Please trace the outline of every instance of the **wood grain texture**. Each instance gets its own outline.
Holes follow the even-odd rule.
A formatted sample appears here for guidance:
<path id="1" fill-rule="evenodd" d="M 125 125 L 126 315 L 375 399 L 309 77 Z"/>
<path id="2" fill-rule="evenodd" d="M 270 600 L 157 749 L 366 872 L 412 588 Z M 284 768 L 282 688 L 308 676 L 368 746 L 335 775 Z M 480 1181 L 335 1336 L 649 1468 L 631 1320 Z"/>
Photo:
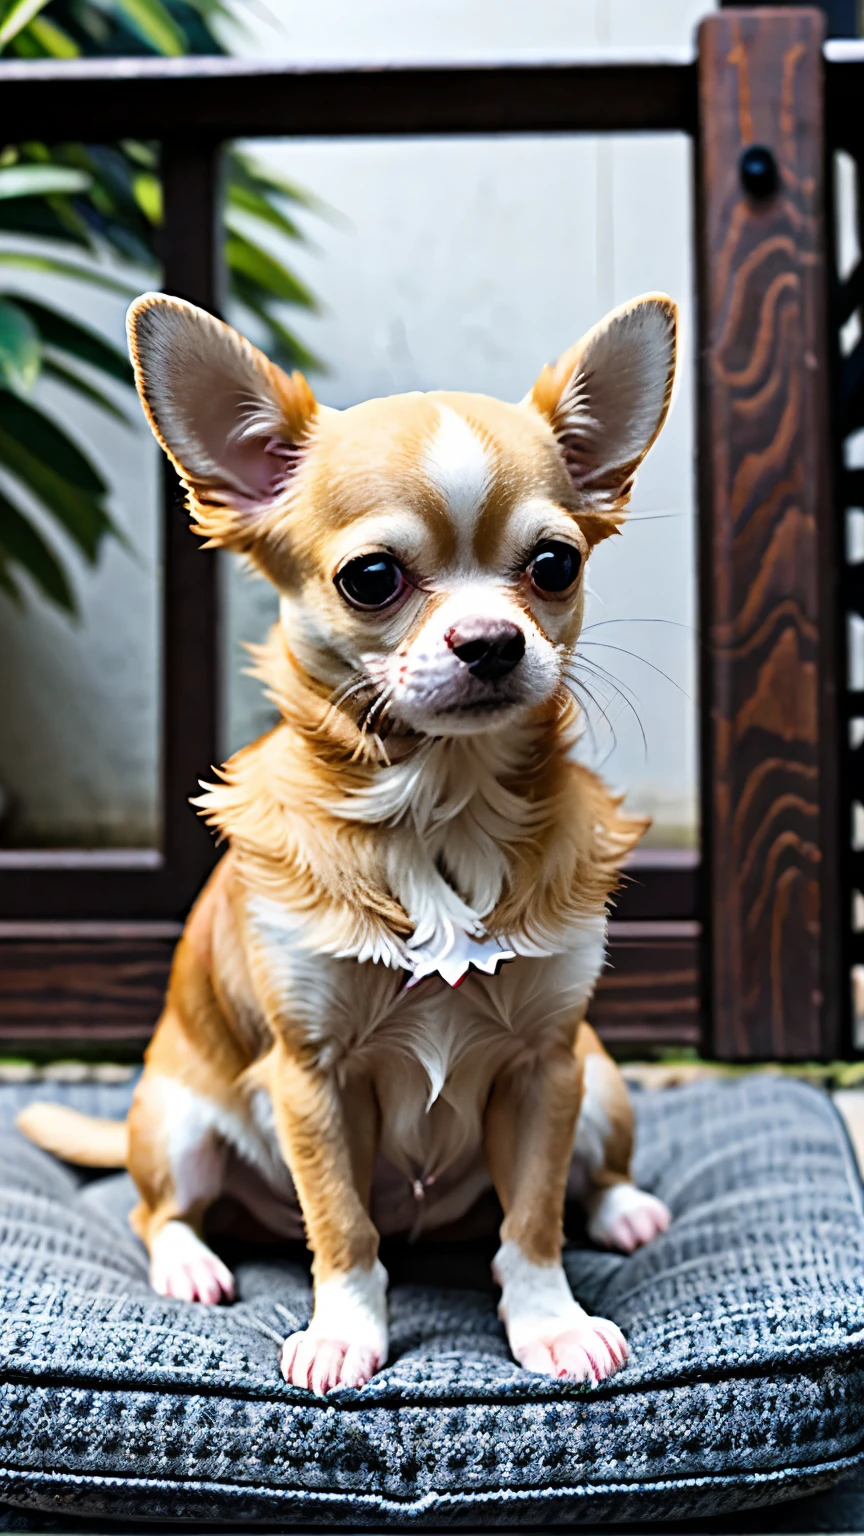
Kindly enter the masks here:
<path id="1" fill-rule="evenodd" d="M 614 922 L 610 925 L 609 963 L 600 978 L 589 1013 L 590 1020 L 606 1044 L 620 1051 L 644 1052 L 650 1046 L 705 1048 L 701 966 L 702 938 L 698 923 Z"/>
<path id="2" fill-rule="evenodd" d="M 831 1052 L 835 1038 L 830 999 L 826 1003 L 820 947 L 827 826 L 820 635 L 823 555 L 820 531 L 831 511 L 827 491 L 828 442 L 824 289 L 822 14 L 804 9 L 741 10 L 712 15 L 700 27 L 699 254 L 701 317 L 700 430 L 703 604 L 704 824 L 708 871 L 710 1001 L 715 1054 L 725 1058 L 798 1058 Z M 739 177 L 740 153 L 753 143 L 769 146 L 779 167 L 779 186 L 773 195 L 757 201 L 744 193 Z"/>
<path id="3" fill-rule="evenodd" d="M 174 945 L 170 938 L 127 938 L 120 939 L 78 940 L 46 939 L 0 940 L 0 1054 L 48 1055 L 139 1054 L 147 1044 L 160 1011 Z"/>
<path id="4" fill-rule="evenodd" d="M 25 925 L 6 925 L 6 936 L 0 930 L 0 1052 L 30 1055 L 137 1055 L 146 1047 L 161 1008 L 175 941 L 171 934 L 143 924 L 139 937 L 130 923 L 118 924 L 115 937 L 105 923 L 93 926 L 94 937 L 85 937 L 86 924 L 62 925 L 53 934 L 45 924 L 40 932 Z M 620 1048 L 644 1049 L 646 1045 L 701 1045 L 699 950 L 698 924 L 625 923 L 612 925 L 609 968 L 603 973 L 591 1012 L 592 1021 L 607 1042 Z"/>

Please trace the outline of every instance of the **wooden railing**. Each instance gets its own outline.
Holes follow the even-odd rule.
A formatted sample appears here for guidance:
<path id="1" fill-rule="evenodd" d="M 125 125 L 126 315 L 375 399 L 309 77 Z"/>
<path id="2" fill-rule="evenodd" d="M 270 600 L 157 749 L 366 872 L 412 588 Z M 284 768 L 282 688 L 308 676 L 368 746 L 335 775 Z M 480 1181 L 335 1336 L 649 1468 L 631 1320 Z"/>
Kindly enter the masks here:
<path id="1" fill-rule="evenodd" d="M 219 147 L 230 137 L 678 131 L 694 138 L 697 175 L 694 229 L 700 309 L 699 392 L 703 855 L 646 852 L 635 858 L 611 928 L 611 968 L 601 982 L 592 1015 L 608 1040 L 624 1048 L 690 1044 L 726 1057 L 832 1055 L 848 1045 L 848 947 L 842 910 L 836 595 L 841 545 L 830 490 L 832 440 L 829 420 L 824 98 L 849 115 L 861 100 L 861 63 L 823 57 L 821 12 L 801 10 L 724 10 L 702 23 L 697 57 L 579 59 L 553 64 L 340 69 L 253 65 L 226 59 L 0 64 L 0 141 L 144 138 L 161 141 L 164 209 L 163 288 L 218 312 L 221 297 Z M 167 474 L 164 511 L 162 847 L 152 853 L 0 853 L 0 1044 L 22 1050 L 140 1048 L 155 1022 L 173 939 L 215 856 L 212 843 L 186 802 L 217 752 L 217 598 L 214 560 L 200 557 Z M 757 143 L 771 151 L 763 179 L 741 157 Z"/>

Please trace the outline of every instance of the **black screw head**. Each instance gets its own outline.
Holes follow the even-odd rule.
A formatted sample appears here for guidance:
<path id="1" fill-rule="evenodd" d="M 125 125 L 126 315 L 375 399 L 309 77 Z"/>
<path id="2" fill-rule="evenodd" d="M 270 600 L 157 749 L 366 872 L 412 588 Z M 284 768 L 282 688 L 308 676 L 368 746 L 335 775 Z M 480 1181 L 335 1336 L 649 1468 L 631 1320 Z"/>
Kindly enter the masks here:
<path id="1" fill-rule="evenodd" d="M 763 145 L 751 145 L 743 151 L 739 164 L 740 180 L 745 191 L 754 199 L 765 200 L 774 194 L 778 187 L 779 177 L 777 162 L 771 149 Z"/>

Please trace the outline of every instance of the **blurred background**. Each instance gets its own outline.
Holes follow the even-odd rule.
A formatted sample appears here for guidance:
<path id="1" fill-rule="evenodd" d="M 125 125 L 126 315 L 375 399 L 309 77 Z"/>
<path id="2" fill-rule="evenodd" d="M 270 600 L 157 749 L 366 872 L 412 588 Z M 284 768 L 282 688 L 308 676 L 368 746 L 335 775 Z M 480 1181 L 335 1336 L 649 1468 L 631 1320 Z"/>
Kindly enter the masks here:
<path id="1" fill-rule="evenodd" d="M 374 395 L 412 389 L 459 388 L 519 399 L 540 370 L 611 307 L 640 292 L 663 288 L 682 305 L 683 345 L 677 396 L 668 426 L 641 472 L 625 537 L 603 545 L 590 562 L 590 603 L 582 647 L 594 698 L 582 751 L 654 821 L 655 845 L 686 848 L 698 844 L 693 347 L 690 143 L 676 135 L 260 142 L 236 146 L 229 160 L 225 247 L 232 281 L 225 315 L 284 363 L 303 366 L 321 400 L 338 408 Z M 5 398 L 32 435 L 30 465 L 0 453 L 0 782 L 2 842 L 19 847 L 148 847 L 159 837 L 159 462 L 122 362 L 127 297 L 158 282 L 159 168 L 148 146 L 124 145 L 65 154 L 66 187 L 34 145 L 9 153 L 0 170 L 0 357 Z M 707 0 L 442 0 L 426 8 L 388 0 L 232 0 L 115 0 L 17 0 L 0 28 L 7 56 L 34 57 L 103 52 L 228 51 L 243 57 L 344 62 L 552 58 L 581 50 L 689 51 Z M 242 641 L 259 639 L 275 616 L 275 594 L 225 557 L 223 748 L 226 754 L 270 725 L 271 713 L 256 684 L 243 676 Z M 72 503 L 39 469 L 52 455 L 51 424 L 73 441 L 86 463 L 71 463 Z"/>

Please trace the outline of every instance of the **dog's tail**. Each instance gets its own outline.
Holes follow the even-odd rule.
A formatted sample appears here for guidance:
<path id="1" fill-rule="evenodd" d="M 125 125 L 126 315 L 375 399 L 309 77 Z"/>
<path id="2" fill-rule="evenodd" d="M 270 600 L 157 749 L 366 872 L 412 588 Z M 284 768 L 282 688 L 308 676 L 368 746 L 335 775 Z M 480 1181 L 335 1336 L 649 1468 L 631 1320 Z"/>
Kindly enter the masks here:
<path id="1" fill-rule="evenodd" d="M 44 1102 L 36 1102 L 25 1107 L 16 1117 L 16 1126 L 30 1141 L 61 1159 L 83 1166 L 102 1168 L 126 1168 L 128 1160 L 128 1135 L 126 1122 L 87 1116 L 68 1107 Z"/>

